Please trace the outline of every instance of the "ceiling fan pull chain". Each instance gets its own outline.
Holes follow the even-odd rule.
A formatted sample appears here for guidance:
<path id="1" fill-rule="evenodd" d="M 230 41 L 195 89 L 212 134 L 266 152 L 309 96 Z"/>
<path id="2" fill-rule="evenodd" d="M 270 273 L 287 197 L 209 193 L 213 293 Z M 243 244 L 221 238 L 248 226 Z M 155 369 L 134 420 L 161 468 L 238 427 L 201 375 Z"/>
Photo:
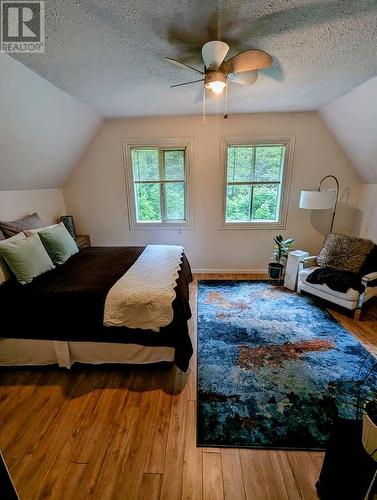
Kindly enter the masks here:
<path id="1" fill-rule="evenodd" d="M 202 123 L 205 124 L 206 122 L 206 90 L 204 86 L 203 89 L 203 108 Z"/>
<path id="2" fill-rule="evenodd" d="M 224 116 L 223 114 L 224 119 L 227 119 L 229 115 L 228 114 L 228 92 L 229 82 L 227 82 L 227 84 L 225 88 L 225 105 Z"/>

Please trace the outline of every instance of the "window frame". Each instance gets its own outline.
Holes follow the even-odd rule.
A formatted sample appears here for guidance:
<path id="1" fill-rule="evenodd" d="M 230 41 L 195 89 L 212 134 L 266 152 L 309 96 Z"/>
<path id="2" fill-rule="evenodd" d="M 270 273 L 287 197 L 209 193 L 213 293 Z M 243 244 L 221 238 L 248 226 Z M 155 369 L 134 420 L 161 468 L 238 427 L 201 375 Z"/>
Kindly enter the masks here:
<path id="1" fill-rule="evenodd" d="M 192 170 L 193 144 L 193 140 L 189 138 L 131 139 L 123 139 L 123 153 L 125 176 L 129 224 L 130 230 L 139 229 L 194 229 L 194 224 L 193 175 Z M 132 148 L 158 148 L 160 158 L 164 150 L 185 150 L 185 221 L 153 221 L 143 222 L 137 220 L 137 211 L 135 191 L 135 186 L 136 182 L 133 174 L 132 159 L 131 152 Z M 162 185 L 162 181 L 157 181 Z"/>
<path id="2" fill-rule="evenodd" d="M 269 136 L 259 137 L 236 137 L 222 138 L 221 143 L 221 159 L 220 163 L 221 167 L 221 186 L 220 229 L 233 229 L 237 230 L 244 229 L 262 229 L 266 230 L 277 229 L 285 229 L 289 202 L 289 197 L 291 178 L 295 139 L 295 135 L 283 136 Z M 285 151 L 284 166 L 281 179 L 281 188 L 279 204 L 279 217 L 277 221 L 247 221 L 243 222 L 237 221 L 236 222 L 226 221 L 227 185 L 228 187 L 227 175 L 228 147 L 247 146 L 262 146 L 265 145 L 281 145 L 285 146 Z M 267 181 L 260 184 L 267 184 L 270 182 Z M 248 184 L 246 182 L 240 184 Z"/>

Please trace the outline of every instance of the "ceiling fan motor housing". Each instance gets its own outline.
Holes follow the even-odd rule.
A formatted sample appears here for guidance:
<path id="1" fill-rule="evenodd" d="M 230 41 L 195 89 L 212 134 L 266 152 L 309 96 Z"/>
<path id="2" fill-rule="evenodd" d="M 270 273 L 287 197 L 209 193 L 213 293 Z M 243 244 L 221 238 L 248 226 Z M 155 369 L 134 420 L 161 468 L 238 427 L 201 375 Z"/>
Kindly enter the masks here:
<path id="1" fill-rule="evenodd" d="M 227 77 L 225 73 L 221 71 L 217 71 L 209 70 L 210 71 L 206 71 L 204 82 L 205 82 L 205 86 L 208 88 L 211 83 L 216 81 L 217 82 L 222 82 L 227 83 Z"/>

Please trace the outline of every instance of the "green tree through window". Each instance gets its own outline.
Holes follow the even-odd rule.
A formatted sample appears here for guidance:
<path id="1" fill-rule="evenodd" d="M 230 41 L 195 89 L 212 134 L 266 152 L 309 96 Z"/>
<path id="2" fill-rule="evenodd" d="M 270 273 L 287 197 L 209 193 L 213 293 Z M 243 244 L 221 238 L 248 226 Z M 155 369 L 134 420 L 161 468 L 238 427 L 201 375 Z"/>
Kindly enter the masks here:
<path id="1" fill-rule="evenodd" d="M 277 222 L 279 218 L 279 212 L 285 154 L 285 145 L 242 145 L 228 146 L 227 150 L 226 193 L 226 208 L 225 221 L 230 223 L 239 222 Z"/>
<path id="2" fill-rule="evenodd" d="M 133 174 L 136 205 L 137 222 L 181 222 L 186 220 L 186 198 L 185 149 L 169 149 L 136 147 L 131 149 L 131 155 Z"/>

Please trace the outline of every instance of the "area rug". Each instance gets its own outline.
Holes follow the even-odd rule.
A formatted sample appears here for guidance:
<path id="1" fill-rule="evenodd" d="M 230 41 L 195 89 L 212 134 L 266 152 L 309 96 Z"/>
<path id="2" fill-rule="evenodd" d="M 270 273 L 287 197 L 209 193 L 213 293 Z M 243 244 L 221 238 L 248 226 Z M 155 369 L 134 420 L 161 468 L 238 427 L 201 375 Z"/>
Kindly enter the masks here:
<path id="1" fill-rule="evenodd" d="M 356 418 L 355 403 L 358 383 L 362 378 L 360 401 L 370 397 L 377 388 L 377 375 L 373 369 L 376 359 L 314 299 L 307 296 L 299 296 L 283 288 L 264 282 L 242 281 L 201 281 L 198 285 L 198 389 L 197 438 L 198 446 L 211 446 L 296 449 L 324 449 L 332 424 L 337 417 Z"/>

